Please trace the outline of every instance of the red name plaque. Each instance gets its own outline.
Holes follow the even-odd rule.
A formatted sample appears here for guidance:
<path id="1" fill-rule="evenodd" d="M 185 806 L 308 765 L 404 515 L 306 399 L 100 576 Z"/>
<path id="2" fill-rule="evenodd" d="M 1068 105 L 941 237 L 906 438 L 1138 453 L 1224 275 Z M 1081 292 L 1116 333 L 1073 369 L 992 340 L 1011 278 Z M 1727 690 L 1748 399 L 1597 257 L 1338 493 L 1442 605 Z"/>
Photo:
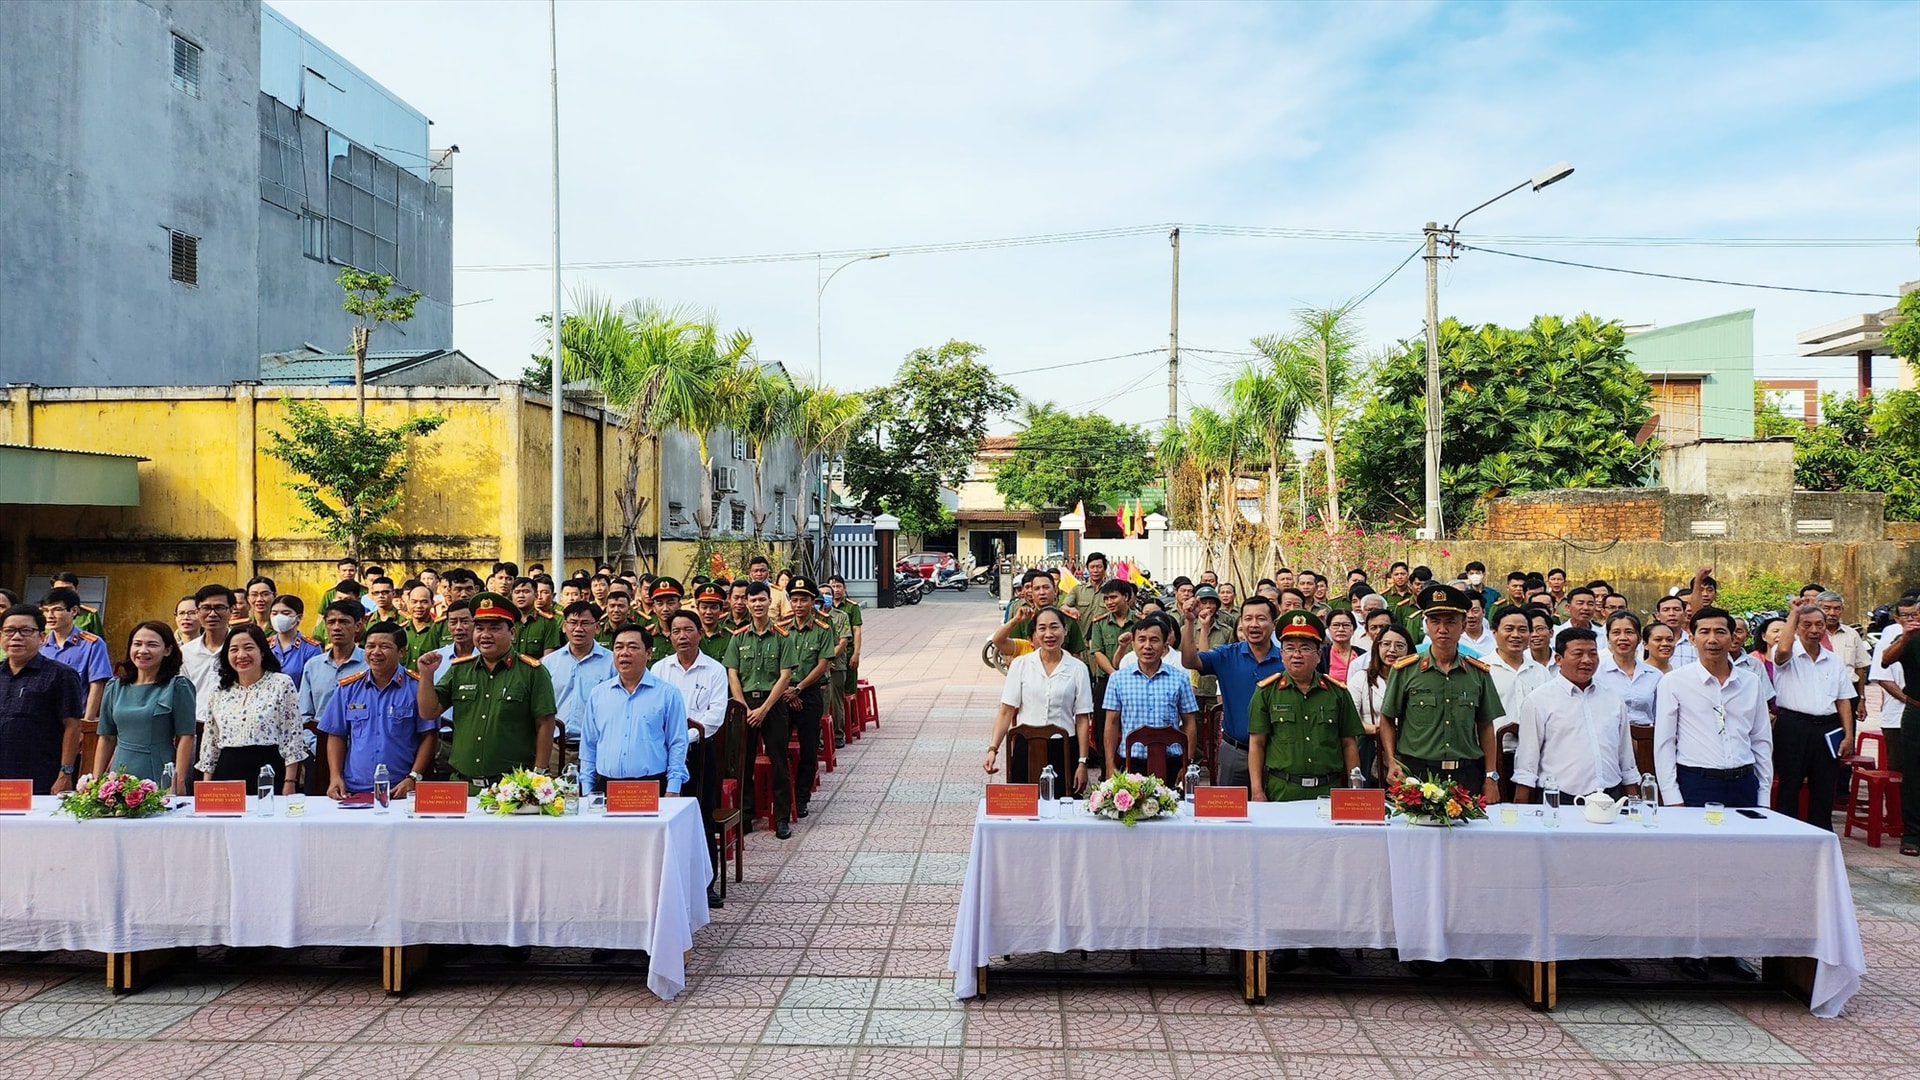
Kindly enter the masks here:
<path id="1" fill-rule="evenodd" d="M 243 816 L 246 812 L 247 806 L 246 783 L 242 781 L 203 781 L 194 784 L 194 813 L 198 815 L 221 816 Z"/>
<path id="2" fill-rule="evenodd" d="M 988 816 L 1038 818 L 1038 784 L 988 784 L 986 788 L 986 812 Z"/>
<path id="3" fill-rule="evenodd" d="M 659 782 L 643 780 L 608 780 L 606 784 L 606 800 L 605 811 L 609 814 L 630 814 L 651 815 L 659 813 L 660 807 L 661 788 Z"/>
<path id="4" fill-rule="evenodd" d="M 24 814 L 31 810 L 33 793 L 31 779 L 0 779 L 0 814 Z"/>
<path id="5" fill-rule="evenodd" d="M 424 781 L 416 783 L 414 788 L 413 811 L 414 815 L 463 816 L 468 812 L 468 783 L 461 781 Z"/>
<path id="6" fill-rule="evenodd" d="M 1384 824 L 1386 820 L 1385 790 L 1374 788 L 1370 789 L 1334 789 L 1331 793 L 1331 821 L 1336 824 Z"/>
<path id="7" fill-rule="evenodd" d="M 1248 817 L 1249 792 L 1247 788 L 1235 786 L 1199 786 L 1194 789 L 1194 818 L 1243 819 Z"/>

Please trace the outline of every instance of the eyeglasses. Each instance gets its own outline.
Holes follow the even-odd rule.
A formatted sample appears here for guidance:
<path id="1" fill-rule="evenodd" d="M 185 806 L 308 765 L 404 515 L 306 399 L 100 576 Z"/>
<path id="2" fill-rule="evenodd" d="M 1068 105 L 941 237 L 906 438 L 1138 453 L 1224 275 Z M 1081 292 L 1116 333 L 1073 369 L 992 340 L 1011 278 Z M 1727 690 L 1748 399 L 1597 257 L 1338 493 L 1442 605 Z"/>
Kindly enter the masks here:
<path id="1" fill-rule="evenodd" d="M 7 637 L 27 637 L 36 635 L 41 632 L 32 627 L 6 627 L 0 629 L 0 636 Z"/>
<path id="2" fill-rule="evenodd" d="M 223 612 L 231 611 L 231 604 L 202 604 L 196 609 L 203 613 L 212 614 Z"/>

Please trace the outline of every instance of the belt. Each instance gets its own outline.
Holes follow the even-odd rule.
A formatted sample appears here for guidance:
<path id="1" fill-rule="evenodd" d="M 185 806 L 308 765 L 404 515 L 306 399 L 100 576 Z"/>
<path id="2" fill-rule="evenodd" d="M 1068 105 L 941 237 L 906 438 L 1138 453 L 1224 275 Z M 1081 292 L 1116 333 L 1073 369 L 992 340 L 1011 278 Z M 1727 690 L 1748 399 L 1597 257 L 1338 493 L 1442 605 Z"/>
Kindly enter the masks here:
<path id="1" fill-rule="evenodd" d="M 1698 767 L 1685 764 L 1677 764 L 1677 770 L 1723 780 L 1734 780 L 1743 778 L 1753 771 L 1753 766 L 1745 765 L 1734 768 L 1710 768 Z"/>
<path id="2" fill-rule="evenodd" d="M 1838 713 L 1815 714 L 1784 708 L 1778 708 L 1775 715 L 1779 718 L 1786 718 L 1799 719 L 1810 723 L 1835 726 L 1840 726 L 1841 722 Z"/>
<path id="3" fill-rule="evenodd" d="M 1465 763 L 1465 759 L 1425 759 L 1404 755 L 1400 755 L 1403 761 L 1409 761 L 1419 764 L 1429 766 L 1445 771 L 1461 769 Z"/>
<path id="4" fill-rule="evenodd" d="M 1243 753 L 1249 752 L 1249 746 L 1247 742 L 1222 733 L 1221 738 L 1222 742 L 1237 749 Z"/>
<path id="5" fill-rule="evenodd" d="M 1306 788 L 1313 788 L 1335 785 L 1341 778 L 1338 774 L 1328 774 L 1316 776 L 1302 776 L 1275 769 L 1267 769 L 1266 773 L 1270 778 L 1274 778 Z"/>

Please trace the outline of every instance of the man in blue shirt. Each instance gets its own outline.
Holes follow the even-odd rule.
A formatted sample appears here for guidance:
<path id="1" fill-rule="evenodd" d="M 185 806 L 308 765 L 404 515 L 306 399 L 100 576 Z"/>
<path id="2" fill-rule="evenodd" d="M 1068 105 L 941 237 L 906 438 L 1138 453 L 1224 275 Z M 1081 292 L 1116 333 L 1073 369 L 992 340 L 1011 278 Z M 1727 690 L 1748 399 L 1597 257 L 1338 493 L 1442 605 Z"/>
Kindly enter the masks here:
<path id="1" fill-rule="evenodd" d="M 578 746 L 587 695 L 596 686 L 615 677 L 613 652 L 595 640 L 600 630 L 600 611 L 589 601 L 573 601 L 562 613 L 567 646 L 542 657 L 542 663 L 549 673 L 554 690 L 557 712 L 568 745 Z"/>
<path id="2" fill-rule="evenodd" d="M 79 593 L 71 588 L 62 587 L 49 590 L 40 605 L 48 627 L 40 649 L 44 657 L 66 665 L 79 673 L 87 688 L 83 722 L 97 721 L 106 683 L 113 675 L 105 643 L 100 637 L 76 628 L 75 619 L 83 611 Z"/>
<path id="3" fill-rule="evenodd" d="M 1279 651 L 1273 645 L 1273 632 L 1278 613 L 1276 604 L 1265 596 L 1248 596 L 1242 607 L 1239 628 L 1243 639 L 1200 652 L 1195 643 L 1210 631 L 1207 613 L 1188 614 L 1181 645 L 1182 664 L 1189 670 L 1217 677 L 1222 704 L 1221 745 L 1212 749 L 1217 755 L 1216 783 L 1223 786 L 1248 786 L 1250 776 L 1248 765 L 1249 706 L 1258 682 L 1285 670 Z"/>
<path id="4" fill-rule="evenodd" d="M 369 628 L 364 648 L 365 668 L 338 680 L 333 694 L 328 698 L 319 721 L 320 731 L 329 736 L 327 758 L 332 779 L 326 794 L 337 801 L 352 793 L 373 791 L 375 766 L 386 764 L 394 798 L 404 797 L 424 775 L 434 753 L 438 723 L 421 718 L 417 706 L 417 679 L 400 664 L 405 648 L 405 632 L 394 622 L 381 621 Z"/>
<path id="5" fill-rule="evenodd" d="M 1124 771 L 1127 761 L 1125 737 L 1140 728 L 1179 728 L 1185 736 L 1182 745 L 1191 751 L 1196 737 L 1197 705 L 1190 678 L 1182 671 L 1171 669 L 1161 663 L 1176 631 L 1170 617 L 1157 612 L 1135 622 L 1131 630 L 1132 646 L 1139 666 L 1122 669 L 1109 679 L 1102 707 L 1106 717 L 1104 740 L 1109 773 Z"/>
<path id="6" fill-rule="evenodd" d="M 302 723 L 317 722 L 340 680 L 367 669 L 365 653 L 357 644 L 362 623 L 362 614 L 357 600 L 335 600 L 322 613 L 328 648 L 307 661 L 298 689 L 298 711 Z"/>
<path id="7" fill-rule="evenodd" d="M 594 687 L 587 695 L 582 725 L 580 764 L 584 791 L 604 791 L 607 779 L 664 780 L 666 794 L 677 795 L 687 779 L 688 711 L 680 690 L 648 671 L 652 651 L 646 630 L 630 623 L 617 631 L 612 649 L 616 677 Z"/>

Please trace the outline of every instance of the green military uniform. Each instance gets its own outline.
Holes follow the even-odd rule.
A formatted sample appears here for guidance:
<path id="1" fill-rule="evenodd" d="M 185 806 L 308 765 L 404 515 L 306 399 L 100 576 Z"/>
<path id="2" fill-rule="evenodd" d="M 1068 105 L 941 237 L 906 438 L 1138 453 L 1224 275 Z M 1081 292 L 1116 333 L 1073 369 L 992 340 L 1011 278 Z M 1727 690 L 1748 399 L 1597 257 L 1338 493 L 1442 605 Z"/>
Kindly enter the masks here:
<path id="1" fill-rule="evenodd" d="M 550 676 L 536 659 L 510 653 L 496 665 L 490 665 L 477 654 L 455 661 L 447 679 L 435 688 L 442 705 L 452 707 L 454 732 L 448 760 L 455 779 L 495 778 L 508 771 L 534 765 L 538 721 L 555 716 L 557 709 Z"/>
<path id="2" fill-rule="evenodd" d="M 1284 671 L 1259 682 L 1249 707 L 1249 735 L 1266 736 L 1264 786 L 1269 801 L 1311 800 L 1340 785 L 1347 770 L 1343 741 L 1358 738 L 1365 732 L 1355 704 L 1343 684 L 1317 672 L 1308 686 L 1296 685 Z M 1311 787 L 1300 782 L 1303 778 L 1317 781 Z"/>
<path id="3" fill-rule="evenodd" d="M 797 705 L 790 707 L 790 724 L 800 743 L 799 772 L 793 779 L 798 816 L 805 817 L 817 773 L 822 731 L 831 660 L 836 648 L 837 638 L 830 619 L 816 608 L 810 620 L 802 623 L 796 609 L 787 619 L 787 654 L 792 673 L 790 688 L 797 693 Z M 794 576 L 790 580 L 787 591 L 790 601 L 796 597 L 818 598 L 818 589 L 808 577 Z M 824 668 L 816 679 L 815 668 Z"/>
<path id="4" fill-rule="evenodd" d="M 1099 598 L 1100 594 L 1099 587 L 1083 581 L 1079 583 L 1058 598 L 1058 606 L 1065 608 L 1071 607 L 1080 613 L 1079 618 L 1075 621 L 1079 624 L 1083 634 L 1095 617 L 1105 612 Z"/>
<path id="5" fill-rule="evenodd" d="M 1119 660 L 1126 652 L 1120 648 L 1119 638 L 1127 631 L 1128 621 L 1125 615 L 1114 617 L 1103 610 L 1099 617 L 1090 623 L 1086 632 L 1086 658 L 1095 679 L 1106 679 L 1106 674 L 1091 663 L 1091 655 L 1097 652 L 1106 656 L 1109 662 L 1117 669 Z"/>
<path id="6" fill-rule="evenodd" d="M 1395 663 L 1385 686 L 1380 713 L 1395 721 L 1395 754 L 1407 774 L 1423 778 L 1444 776 L 1472 791 L 1479 791 L 1485 778 L 1484 752 L 1478 725 L 1496 722 L 1505 714 L 1486 663 L 1459 653 L 1451 669 L 1442 670 L 1429 654 L 1413 654 Z M 1464 617 L 1468 602 L 1462 591 L 1446 585 L 1432 585 L 1421 592 L 1421 608 L 1426 613 L 1459 613 Z"/>
<path id="7" fill-rule="evenodd" d="M 667 616 L 655 612 L 644 624 L 652 636 L 652 660 L 657 662 L 674 652 L 668 634 Z M 678 600 L 683 594 L 680 582 L 670 577 L 661 577 L 656 580 L 649 595 L 650 600 L 656 602 L 669 597 Z"/>
<path id="8" fill-rule="evenodd" d="M 724 665 L 736 676 L 750 710 L 769 703 L 769 695 L 783 673 L 794 666 L 794 651 L 788 640 L 788 631 L 770 618 L 765 630 L 757 630 L 750 624 L 732 631 Z M 783 701 L 773 697 L 760 726 L 760 737 L 770 764 L 776 826 L 776 831 L 790 828 L 794 806 L 793 778 L 788 767 L 789 715 Z"/>
<path id="9" fill-rule="evenodd" d="M 837 639 L 831 620 L 816 611 L 811 621 L 804 626 L 795 625 L 796 617 L 790 616 L 787 622 L 788 640 L 792 653 L 793 681 L 796 685 L 809 674 L 822 658 L 832 659 Z M 821 680 L 814 683 L 810 689 L 824 691 L 825 682 Z"/>
<path id="10" fill-rule="evenodd" d="M 101 618 L 97 610 L 84 604 L 79 606 L 78 610 L 74 617 L 73 622 L 76 629 L 96 636 L 104 638 Z"/>
<path id="11" fill-rule="evenodd" d="M 827 617 L 836 643 L 829 672 L 827 688 L 827 705 L 834 727 L 835 745 L 844 745 L 846 734 L 846 712 L 844 698 L 849 689 L 846 676 L 851 647 L 851 621 L 847 613 L 836 603 L 827 608 Z"/>
<path id="12" fill-rule="evenodd" d="M 845 612 L 848 618 L 850 629 L 862 627 L 863 623 L 863 615 L 861 605 L 850 596 L 835 602 L 834 607 Z M 852 693 L 857 685 L 858 675 L 858 664 L 848 663 L 844 683 L 847 692 Z M 853 645 L 850 641 L 848 648 L 849 661 L 851 661 Z"/>
<path id="13" fill-rule="evenodd" d="M 416 630 L 410 621 L 401 625 L 406 634 L 407 643 L 403 655 L 403 666 L 410 670 L 416 669 L 419 656 L 451 643 L 451 638 L 445 622 L 441 621 L 431 622 L 425 630 Z"/>
<path id="14" fill-rule="evenodd" d="M 559 621 L 551 617 L 536 614 L 519 624 L 514 633 L 512 650 L 529 657 L 538 658 L 565 645 L 565 636 Z"/>

